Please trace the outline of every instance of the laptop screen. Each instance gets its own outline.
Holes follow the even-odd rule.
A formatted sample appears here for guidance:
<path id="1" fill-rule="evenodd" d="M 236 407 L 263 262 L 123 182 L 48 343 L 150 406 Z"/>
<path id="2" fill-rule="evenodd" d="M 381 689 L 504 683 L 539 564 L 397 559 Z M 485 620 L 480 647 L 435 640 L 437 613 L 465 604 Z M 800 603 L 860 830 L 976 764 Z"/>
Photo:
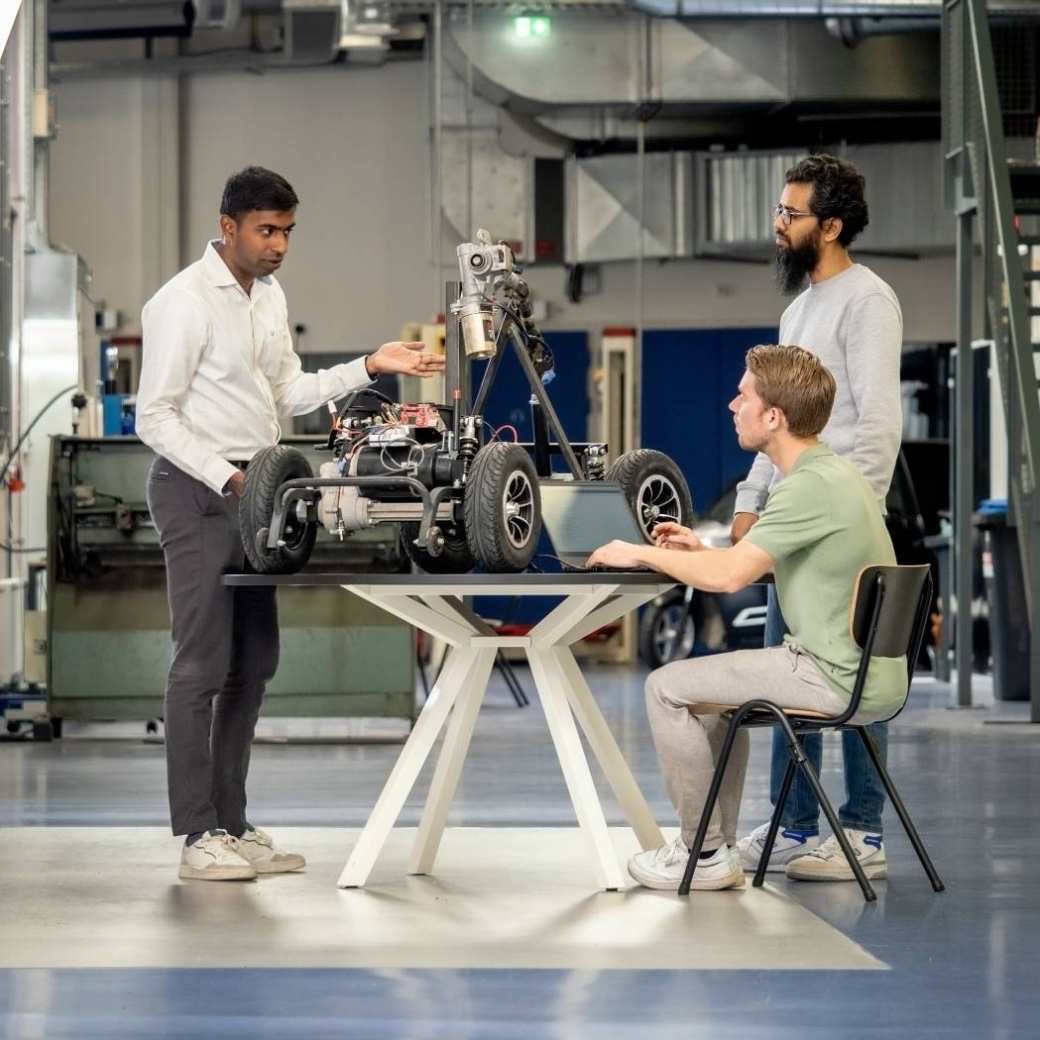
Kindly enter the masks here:
<path id="1" fill-rule="evenodd" d="M 540 483 L 543 524 L 552 542 L 557 556 L 571 566 L 582 566 L 593 550 L 614 539 L 640 544 L 646 541 L 620 486 L 614 482 L 549 480 Z"/>

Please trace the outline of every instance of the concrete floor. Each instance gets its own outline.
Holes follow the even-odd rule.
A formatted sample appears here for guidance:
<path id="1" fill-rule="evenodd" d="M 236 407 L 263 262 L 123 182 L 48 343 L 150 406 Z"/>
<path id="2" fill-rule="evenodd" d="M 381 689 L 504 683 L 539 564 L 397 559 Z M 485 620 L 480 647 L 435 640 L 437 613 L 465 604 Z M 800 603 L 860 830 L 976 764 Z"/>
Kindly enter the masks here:
<path id="1" fill-rule="evenodd" d="M 714 1038 L 889 1037 L 1025 1038 L 1040 1035 L 1040 997 L 1035 982 L 1040 956 L 1040 896 L 1028 870 L 1039 854 L 1040 730 L 1023 724 L 1025 706 L 989 705 L 973 711 L 948 711 L 949 689 L 927 681 L 916 684 L 910 708 L 892 730 L 889 763 L 948 887 L 934 896 L 893 816 L 886 817 L 889 881 L 877 883 L 878 903 L 866 906 L 854 885 L 807 885 L 773 875 L 772 891 L 697 895 L 684 909 L 662 893 L 583 894 L 572 813 L 538 707 L 516 710 L 503 686 L 494 686 L 482 714 L 448 827 L 509 829 L 448 831 L 438 879 L 374 878 L 382 892 L 338 892 L 331 885 L 352 829 L 362 824 L 399 749 L 394 743 L 329 743 L 343 723 L 267 723 L 268 735 L 314 737 L 307 743 L 261 743 L 255 748 L 251 776 L 251 819 L 314 853 L 308 874 L 234 887 L 179 884 L 175 876 L 176 844 L 163 834 L 166 818 L 162 748 L 142 741 L 143 726 L 70 727 L 67 739 L 50 745 L 0 745 L 0 874 L 4 879 L 0 940 L 0 1037 L 184 1036 L 316 1037 L 710 1037 Z M 663 825 L 672 823 L 646 726 L 637 670 L 597 669 L 589 676 L 620 745 Z M 767 817 L 767 733 L 755 733 L 743 812 L 748 828 Z M 352 930 L 336 910 L 359 893 L 371 904 L 393 904 L 391 918 L 363 911 Z M 824 781 L 836 795 L 841 785 L 837 739 L 827 740 Z M 559 925 L 583 937 L 576 945 L 550 939 L 554 898 Z M 420 782 L 400 824 L 415 825 L 426 783 Z M 435 905 L 447 893 L 465 913 L 438 920 Z M 469 862 L 499 865 L 505 884 L 489 884 L 486 871 L 466 870 Z M 491 942 L 481 951 L 461 941 L 482 922 Z M 623 822 L 608 790 L 601 788 L 609 822 Z M 411 925 L 415 955 L 395 958 Z M 365 731 L 371 737 L 391 735 L 385 725 Z"/>

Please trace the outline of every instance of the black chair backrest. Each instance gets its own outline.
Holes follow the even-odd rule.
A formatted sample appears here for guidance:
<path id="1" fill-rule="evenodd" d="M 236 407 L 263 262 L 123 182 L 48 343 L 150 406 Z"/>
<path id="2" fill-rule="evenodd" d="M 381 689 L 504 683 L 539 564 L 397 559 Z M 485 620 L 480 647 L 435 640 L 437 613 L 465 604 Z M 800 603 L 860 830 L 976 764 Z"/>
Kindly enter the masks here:
<path id="1" fill-rule="evenodd" d="M 871 651 L 871 656 L 900 657 L 909 653 L 916 631 L 915 623 L 921 604 L 924 587 L 930 576 L 929 565 L 872 565 L 864 568 L 859 574 L 854 592 L 850 628 L 853 639 L 862 650 L 866 647 L 879 594 L 882 599 Z"/>
<path id="2" fill-rule="evenodd" d="M 855 644 L 863 651 L 849 708 L 839 719 L 843 722 L 852 717 L 858 709 L 871 658 L 876 656 L 892 658 L 907 657 L 907 694 L 924 635 L 931 601 L 931 573 L 928 565 L 870 565 L 861 570 L 855 586 L 850 614 L 850 631 Z"/>

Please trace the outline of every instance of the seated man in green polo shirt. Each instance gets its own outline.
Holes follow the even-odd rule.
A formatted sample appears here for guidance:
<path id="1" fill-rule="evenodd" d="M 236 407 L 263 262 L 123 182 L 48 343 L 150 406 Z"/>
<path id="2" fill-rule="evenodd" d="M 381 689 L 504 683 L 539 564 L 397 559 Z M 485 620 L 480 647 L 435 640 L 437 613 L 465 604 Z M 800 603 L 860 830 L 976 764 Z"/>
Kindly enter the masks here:
<path id="1" fill-rule="evenodd" d="M 741 448 L 765 452 L 783 475 L 758 521 L 742 541 L 727 549 L 709 549 L 688 529 L 669 522 L 655 528 L 655 547 L 614 541 L 594 551 L 588 563 L 619 567 L 650 567 L 688 585 L 710 592 L 734 592 L 773 571 L 782 612 L 791 630 L 783 646 L 677 661 L 653 672 L 645 683 L 648 715 L 668 792 L 680 818 L 681 834 L 673 843 L 633 856 L 628 872 L 645 887 L 675 890 L 681 880 L 728 724 L 720 714 L 695 714 L 689 709 L 697 704 L 737 706 L 761 696 L 783 706 L 839 715 L 848 705 L 860 656 L 849 631 L 849 611 L 857 576 L 867 564 L 895 564 L 893 548 L 874 492 L 859 471 L 817 439 L 828 419 L 835 395 L 835 379 L 813 354 L 796 346 L 758 346 L 747 352 L 746 370 L 730 408 Z M 695 889 L 742 888 L 745 875 L 734 846 L 748 751 L 748 730 L 740 730 L 692 881 Z M 906 665 L 903 659 L 873 659 L 857 719 L 883 718 L 896 709 L 905 693 Z"/>

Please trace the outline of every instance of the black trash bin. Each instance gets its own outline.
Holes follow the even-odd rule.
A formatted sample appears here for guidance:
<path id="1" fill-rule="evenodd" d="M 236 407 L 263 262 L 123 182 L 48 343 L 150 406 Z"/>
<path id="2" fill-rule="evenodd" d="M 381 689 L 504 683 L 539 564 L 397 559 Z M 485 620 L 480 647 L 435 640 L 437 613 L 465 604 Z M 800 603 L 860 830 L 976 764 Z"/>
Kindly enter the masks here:
<path id="1" fill-rule="evenodd" d="M 980 504 L 980 508 L 974 519 L 981 534 L 983 573 L 988 603 L 994 696 L 1002 701 L 1027 701 L 1030 697 L 1030 637 L 1023 576 L 1016 529 L 1008 525 L 1007 500 L 986 500 Z"/>

